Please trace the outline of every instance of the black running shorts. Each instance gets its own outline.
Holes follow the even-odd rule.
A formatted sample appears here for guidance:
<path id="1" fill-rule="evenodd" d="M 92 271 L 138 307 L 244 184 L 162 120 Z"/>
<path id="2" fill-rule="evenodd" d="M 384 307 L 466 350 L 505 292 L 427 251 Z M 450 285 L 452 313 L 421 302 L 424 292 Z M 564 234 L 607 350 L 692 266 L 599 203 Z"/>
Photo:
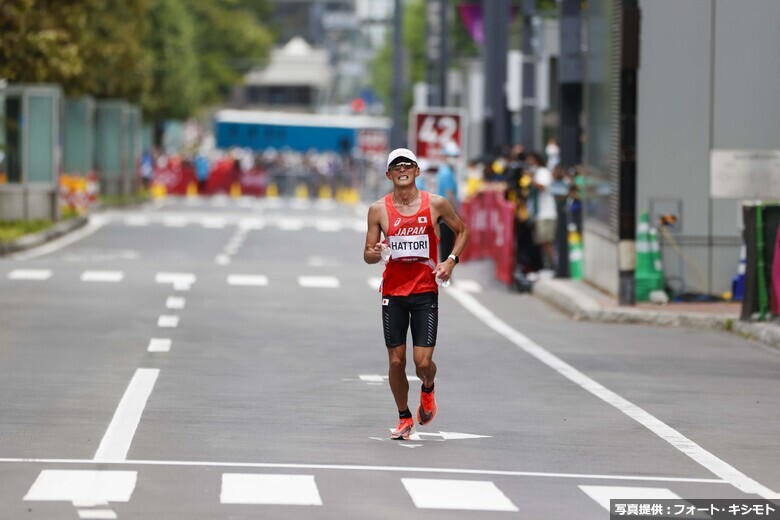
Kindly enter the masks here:
<path id="1" fill-rule="evenodd" d="M 411 323 L 413 346 L 434 347 L 436 343 L 438 323 L 438 295 L 434 292 L 407 295 L 405 296 L 382 296 L 382 314 L 385 343 L 388 348 L 406 344 L 407 332 Z"/>

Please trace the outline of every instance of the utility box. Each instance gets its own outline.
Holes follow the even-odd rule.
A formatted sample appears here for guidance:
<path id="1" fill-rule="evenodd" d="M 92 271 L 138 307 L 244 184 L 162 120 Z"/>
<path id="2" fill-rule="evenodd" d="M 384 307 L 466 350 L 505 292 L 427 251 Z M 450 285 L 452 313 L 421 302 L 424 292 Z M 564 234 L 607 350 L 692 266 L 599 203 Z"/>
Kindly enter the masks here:
<path id="1" fill-rule="evenodd" d="M 61 151 L 62 91 L 58 85 L 37 85 L 12 84 L 0 89 L 0 220 L 25 220 L 42 219 L 57 220 L 59 215 L 58 206 L 59 175 Z"/>

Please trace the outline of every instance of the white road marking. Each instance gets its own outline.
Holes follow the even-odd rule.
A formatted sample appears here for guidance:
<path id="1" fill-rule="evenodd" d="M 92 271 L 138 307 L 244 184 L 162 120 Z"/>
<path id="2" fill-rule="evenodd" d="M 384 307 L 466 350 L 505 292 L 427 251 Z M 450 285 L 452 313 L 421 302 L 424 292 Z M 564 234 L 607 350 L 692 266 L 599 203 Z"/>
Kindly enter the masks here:
<path id="1" fill-rule="evenodd" d="M 181 297 L 168 297 L 166 301 L 166 308 L 171 309 L 184 309 L 186 302 L 185 298 Z"/>
<path id="2" fill-rule="evenodd" d="M 187 218 L 176 216 L 167 216 L 163 218 L 163 224 L 167 227 L 173 227 L 177 228 L 186 227 L 189 223 Z"/>
<path id="3" fill-rule="evenodd" d="M 137 471 L 54 470 L 43 470 L 39 475 L 24 498 L 25 501 L 57 501 L 102 503 L 113 502 L 128 502 L 135 488 L 137 479 Z"/>
<path id="4" fill-rule="evenodd" d="M 158 327 L 165 328 L 176 328 L 179 323 L 179 317 L 174 315 L 161 315 L 158 319 Z"/>
<path id="5" fill-rule="evenodd" d="M 322 232 L 336 232 L 341 231 L 342 227 L 341 223 L 336 220 L 320 220 L 315 223 L 315 229 Z"/>
<path id="6" fill-rule="evenodd" d="M 201 222 L 202 227 L 208 229 L 223 229 L 226 225 L 226 219 L 219 217 L 204 217 Z"/>
<path id="7" fill-rule="evenodd" d="M 336 209 L 338 206 L 337 202 L 332 199 L 318 199 L 315 203 L 315 207 L 320 210 L 330 211 Z"/>
<path id="8" fill-rule="evenodd" d="M 235 468 L 292 469 L 385 472 L 412 473 L 434 473 L 468 475 L 494 475 L 514 477 L 534 477 L 591 480 L 607 480 L 661 482 L 674 482 L 716 484 L 730 484 L 722 479 L 637 475 L 613 475 L 539 472 L 451 468 L 396 466 L 337 465 L 327 464 L 280 463 L 247 463 L 208 461 L 137 460 L 116 460 L 111 463 L 119 465 L 202 467 Z M 102 462 L 90 459 L 15 458 L 0 458 L 0 463 L 60 464 L 87 465 L 103 464 Z"/>
<path id="9" fill-rule="evenodd" d="M 365 233 L 367 230 L 367 222 L 365 221 L 354 221 L 352 226 L 354 231 L 361 233 Z"/>
<path id="10" fill-rule="evenodd" d="M 147 350 L 149 352 L 169 352 L 172 343 L 172 339 L 160 338 L 152 338 L 149 342 Z"/>
<path id="11" fill-rule="evenodd" d="M 196 282 L 196 278 L 194 274 L 188 273 L 161 272 L 156 274 L 155 279 L 155 283 L 166 283 L 170 284 L 183 283 L 190 285 Z"/>
<path id="12" fill-rule="evenodd" d="M 232 286 L 267 286 L 269 282 L 267 277 L 263 275 L 228 275 L 227 279 L 227 283 Z"/>
<path id="13" fill-rule="evenodd" d="M 77 500 L 72 502 L 73 506 L 77 508 L 97 507 L 100 506 L 107 506 L 109 502 L 103 501 L 81 501 Z"/>
<path id="14" fill-rule="evenodd" d="M 86 225 L 55 240 L 29 250 L 23 253 L 13 254 L 10 258 L 14 260 L 26 260 L 49 254 L 81 240 L 94 233 L 109 221 L 106 217 L 95 215 L 89 216 L 89 221 Z"/>
<path id="15" fill-rule="evenodd" d="M 221 254 L 216 257 L 216 263 L 219 265 L 226 265 L 230 264 L 231 260 L 229 256 L 225 254 Z"/>
<path id="16" fill-rule="evenodd" d="M 118 282 L 122 281 L 124 277 L 124 273 L 119 271 L 84 271 L 81 276 L 81 281 L 86 282 Z"/>
<path id="17" fill-rule="evenodd" d="M 441 431 L 436 433 L 418 432 L 418 436 L 439 437 L 444 441 L 449 440 L 460 440 L 482 438 L 491 438 L 491 436 L 464 433 L 452 432 L 445 432 Z"/>
<path id="18" fill-rule="evenodd" d="M 52 276 L 52 270 L 32 269 L 15 269 L 8 273 L 8 279 L 15 280 L 34 280 L 38 281 L 47 280 Z"/>
<path id="19" fill-rule="evenodd" d="M 362 381 L 371 383 L 374 382 L 383 382 L 389 379 L 388 375 L 372 374 L 367 375 L 359 375 L 359 379 Z M 415 375 L 407 374 L 407 381 L 413 381 L 420 382 L 421 380 Z"/>
<path id="20" fill-rule="evenodd" d="M 382 282 L 382 278 L 380 277 L 372 277 L 367 280 L 370 287 L 376 291 L 378 291 L 380 287 Z"/>
<path id="21" fill-rule="evenodd" d="M 246 231 L 255 230 L 260 230 L 266 228 L 266 220 L 259 218 L 242 218 L 238 224 L 241 229 Z"/>
<path id="22" fill-rule="evenodd" d="M 174 290 L 179 291 L 189 291 L 191 287 L 190 283 L 185 282 L 181 281 L 183 282 L 175 282 L 173 285 Z"/>
<path id="23" fill-rule="evenodd" d="M 711 472 L 745 493 L 756 494 L 767 500 L 780 498 L 779 494 L 764 486 L 717 457 L 644 410 L 574 368 L 501 320 L 472 296 L 452 286 L 447 292 L 486 325 L 527 353 L 581 387 L 622 412 L 648 429 Z"/>
<path id="24" fill-rule="evenodd" d="M 285 231 L 301 231 L 304 227 L 304 221 L 301 219 L 281 218 L 277 220 L 276 224 L 279 229 Z"/>
<path id="25" fill-rule="evenodd" d="M 309 199 L 292 199 L 289 203 L 289 208 L 296 210 L 304 210 L 309 208 L 313 205 Z"/>
<path id="26" fill-rule="evenodd" d="M 300 286 L 310 288 L 338 288 L 340 285 L 338 278 L 329 276 L 298 276 L 298 282 Z"/>
<path id="27" fill-rule="evenodd" d="M 222 475 L 222 486 L 219 501 L 223 504 L 263 504 L 286 505 L 323 505 L 313 475 L 290 475 L 226 473 Z"/>
<path id="28" fill-rule="evenodd" d="M 91 510 L 78 510 L 78 514 L 80 519 L 103 520 L 113 520 L 117 519 L 117 515 L 113 510 L 107 509 L 95 509 Z"/>
<path id="29" fill-rule="evenodd" d="M 473 293 L 478 293 L 482 291 L 481 285 L 477 282 L 473 280 L 455 278 L 453 281 L 452 286 L 466 292 Z"/>
<path id="30" fill-rule="evenodd" d="M 510 511 L 515 512 L 519 509 L 498 489 L 492 481 L 481 481 L 426 479 L 402 478 L 402 482 L 417 508 L 426 509 L 468 510 L 491 511 Z"/>
<path id="31" fill-rule="evenodd" d="M 122 461 L 126 459 L 127 453 L 147 402 L 159 375 L 159 369 L 137 369 L 123 396 L 95 455 L 94 461 Z M 110 499 L 104 498 L 109 501 L 115 501 Z"/>
<path id="32" fill-rule="evenodd" d="M 678 500 L 681 498 L 670 490 L 666 488 L 631 487 L 598 486 L 581 485 L 577 486 L 591 498 L 608 511 L 610 510 L 610 500 L 633 499 L 645 500 L 667 499 Z"/>
<path id="33" fill-rule="evenodd" d="M 128 226 L 139 227 L 148 226 L 151 220 L 145 216 L 139 215 L 137 216 L 129 216 L 124 219 L 124 223 Z"/>

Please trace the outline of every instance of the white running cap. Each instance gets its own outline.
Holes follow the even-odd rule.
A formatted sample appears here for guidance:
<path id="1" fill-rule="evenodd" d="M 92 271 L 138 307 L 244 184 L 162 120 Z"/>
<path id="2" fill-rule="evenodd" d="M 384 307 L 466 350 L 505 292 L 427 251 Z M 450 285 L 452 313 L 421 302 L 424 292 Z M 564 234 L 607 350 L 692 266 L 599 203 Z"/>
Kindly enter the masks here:
<path id="1" fill-rule="evenodd" d="M 399 158 L 405 158 L 410 160 L 415 163 L 419 163 L 415 155 L 411 150 L 404 148 L 397 148 L 390 153 L 387 160 L 387 168 L 389 168 L 392 162 Z"/>

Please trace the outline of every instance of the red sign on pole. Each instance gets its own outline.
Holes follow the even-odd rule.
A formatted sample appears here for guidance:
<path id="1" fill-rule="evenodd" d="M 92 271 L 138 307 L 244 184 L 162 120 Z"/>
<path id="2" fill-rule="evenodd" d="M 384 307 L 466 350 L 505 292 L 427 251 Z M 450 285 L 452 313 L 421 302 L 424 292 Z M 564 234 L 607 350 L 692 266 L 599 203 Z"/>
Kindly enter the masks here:
<path id="1" fill-rule="evenodd" d="M 418 158 L 433 161 L 441 161 L 444 156 L 445 147 L 457 146 L 460 156 L 464 157 L 466 119 L 464 111 L 459 109 L 439 108 L 412 109 L 410 116 L 410 147 L 415 153 Z"/>

